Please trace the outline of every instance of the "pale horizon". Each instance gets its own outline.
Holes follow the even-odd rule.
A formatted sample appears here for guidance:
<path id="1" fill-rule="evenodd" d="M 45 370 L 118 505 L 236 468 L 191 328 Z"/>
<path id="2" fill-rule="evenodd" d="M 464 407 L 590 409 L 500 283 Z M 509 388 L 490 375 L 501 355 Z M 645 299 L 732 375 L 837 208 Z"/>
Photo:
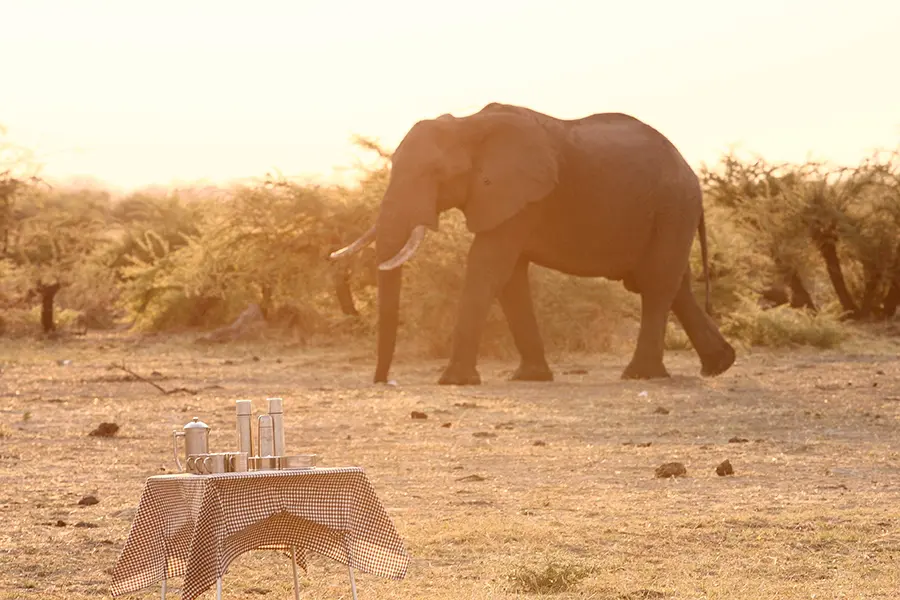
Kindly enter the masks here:
<path id="1" fill-rule="evenodd" d="M 490 102 L 517 104 L 567 119 L 598 112 L 625 112 L 642 119 L 672 139 L 693 166 L 714 163 L 731 148 L 775 162 L 815 159 L 853 165 L 876 150 L 900 148 L 900 81 L 893 75 L 900 50 L 896 29 L 900 19 L 900 4 L 870 0 L 854 2 L 762 1 L 737 7 L 707 0 L 677 3 L 494 2 L 463 0 L 434 9 L 421 2 L 254 2 L 157 2 L 151 6 L 117 2 L 34 0 L 5 6 L 0 52 L 7 59 L 0 87 L 0 124 L 7 132 L 3 140 L 32 150 L 50 180 L 92 180 L 119 190 L 202 183 L 217 185 L 279 171 L 287 177 L 326 182 L 344 181 L 355 160 L 366 155 L 351 144 L 353 134 L 373 138 L 392 150 L 414 122 L 446 113 L 468 115 Z"/>

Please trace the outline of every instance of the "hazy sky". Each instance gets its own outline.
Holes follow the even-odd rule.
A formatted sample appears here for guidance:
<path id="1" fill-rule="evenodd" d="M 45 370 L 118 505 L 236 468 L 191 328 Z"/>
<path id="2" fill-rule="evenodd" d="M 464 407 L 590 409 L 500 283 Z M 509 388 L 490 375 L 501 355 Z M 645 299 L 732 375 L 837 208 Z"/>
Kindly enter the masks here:
<path id="1" fill-rule="evenodd" d="M 331 177 L 333 167 L 350 166 L 357 153 L 348 141 L 353 133 L 376 137 L 392 149 L 415 121 L 444 113 L 469 114 L 491 101 L 519 104 L 565 118 L 606 111 L 627 111 L 667 134 L 694 165 L 716 160 L 731 144 L 774 160 L 804 160 L 809 156 L 853 163 L 874 147 L 898 147 L 900 135 L 900 2 L 868 0 L 694 0 L 664 1 L 390 0 L 192 1 L 0 0 L 0 124 L 7 126 L 7 139 L 36 150 L 49 177 L 88 175 L 117 186 L 255 177 L 277 168 L 288 176 Z"/>

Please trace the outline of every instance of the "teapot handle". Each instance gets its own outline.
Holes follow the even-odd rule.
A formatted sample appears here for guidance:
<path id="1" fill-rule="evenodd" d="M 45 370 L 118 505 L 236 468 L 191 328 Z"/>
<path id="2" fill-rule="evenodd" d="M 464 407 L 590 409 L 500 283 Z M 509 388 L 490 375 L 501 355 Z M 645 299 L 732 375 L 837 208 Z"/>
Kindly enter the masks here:
<path id="1" fill-rule="evenodd" d="M 179 470 L 183 472 L 184 468 L 181 463 L 179 459 L 178 452 L 178 445 L 177 441 L 178 437 L 184 437 L 185 435 L 184 431 L 173 430 L 173 446 L 174 458 Z"/>

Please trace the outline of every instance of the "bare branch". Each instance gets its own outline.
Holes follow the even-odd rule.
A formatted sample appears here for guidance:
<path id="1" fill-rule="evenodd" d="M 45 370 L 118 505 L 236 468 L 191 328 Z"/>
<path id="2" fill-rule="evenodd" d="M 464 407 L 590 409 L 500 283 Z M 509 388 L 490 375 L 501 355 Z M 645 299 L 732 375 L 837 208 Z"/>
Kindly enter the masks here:
<path id="1" fill-rule="evenodd" d="M 204 390 L 215 389 L 221 389 L 220 385 L 207 386 L 203 388 L 193 389 L 182 387 L 175 388 L 168 390 L 148 379 L 127 368 L 124 363 L 120 364 L 113 363 L 109 366 L 123 371 L 140 381 L 149 384 L 165 395 L 172 395 L 178 393 L 183 393 L 193 395 L 195 395 Z"/>

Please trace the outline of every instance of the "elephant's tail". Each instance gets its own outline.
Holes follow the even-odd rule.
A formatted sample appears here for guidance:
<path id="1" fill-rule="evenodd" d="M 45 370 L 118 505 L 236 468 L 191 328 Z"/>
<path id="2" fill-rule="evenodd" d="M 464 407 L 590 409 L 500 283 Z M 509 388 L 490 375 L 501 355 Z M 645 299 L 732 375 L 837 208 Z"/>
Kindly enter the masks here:
<path id="1" fill-rule="evenodd" d="M 698 227 L 698 231 L 700 244 L 705 286 L 705 309 L 708 315 L 712 315 L 711 306 L 711 287 L 709 269 L 708 253 L 707 238 L 705 220 L 705 211 L 701 208 L 701 213 Z"/>

